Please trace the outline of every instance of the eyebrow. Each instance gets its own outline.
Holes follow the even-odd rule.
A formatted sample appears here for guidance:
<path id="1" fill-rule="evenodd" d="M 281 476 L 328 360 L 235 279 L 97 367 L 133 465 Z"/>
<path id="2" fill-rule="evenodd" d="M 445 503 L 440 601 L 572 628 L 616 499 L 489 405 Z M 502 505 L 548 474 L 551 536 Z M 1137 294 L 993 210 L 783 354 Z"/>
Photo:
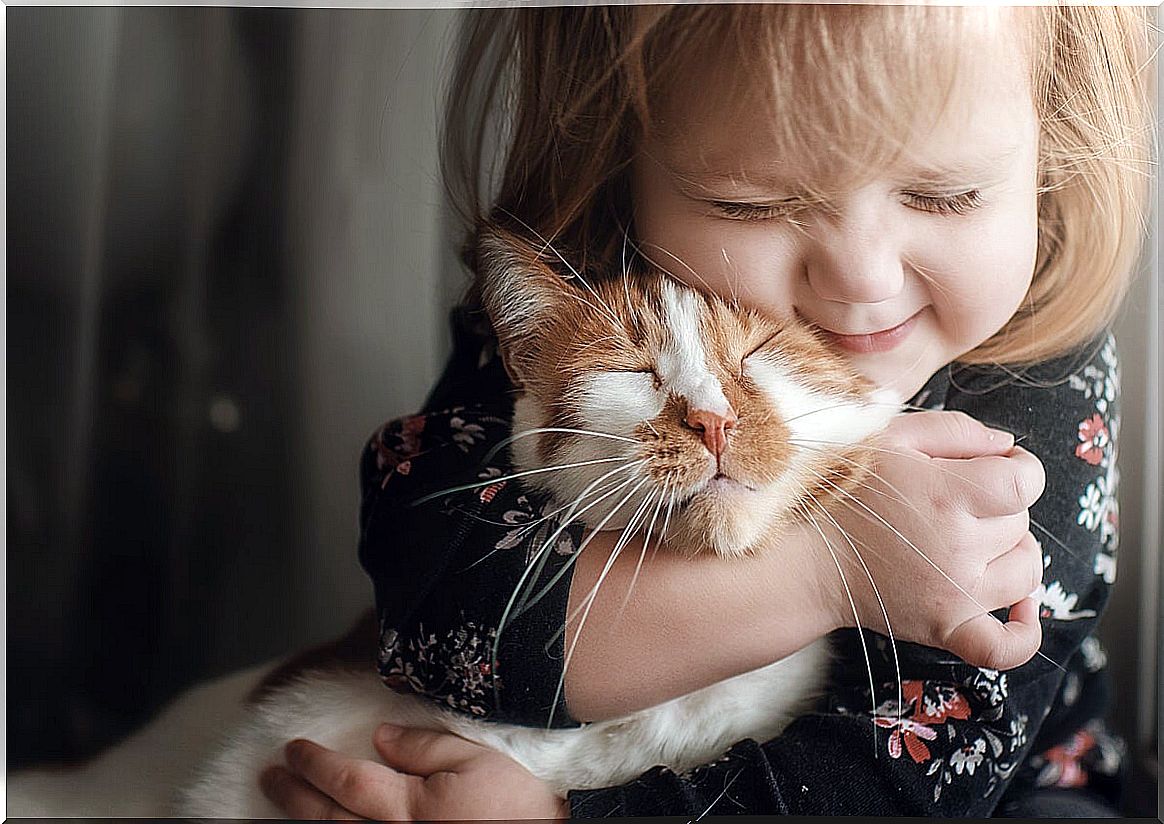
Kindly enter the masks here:
<path id="1" fill-rule="evenodd" d="M 1009 144 L 995 151 L 982 155 L 949 163 L 941 163 L 933 165 L 920 165 L 907 168 L 907 175 L 910 180 L 923 183 L 934 183 L 967 182 L 984 179 L 988 180 L 1000 176 L 1019 152 L 1019 145 Z"/>
<path id="2" fill-rule="evenodd" d="M 1006 170 L 1020 150 L 1019 144 L 1007 144 L 986 154 L 945 163 L 906 165 L 898 176 L 912 185 L 987 184 L 1006 174 Z M 663 165 L 686 191 L 701 191 L 706 195 L 715 195 L 717 189 L 726 186 L 753 186 L 798 196 L 803 194 L 804 187 L 787 177 L 772 173 L 749 174 L 746 169 L 732 172 L 717 170 L 698 172 L 682 172 L 673 164 L 668 162 Z"/>

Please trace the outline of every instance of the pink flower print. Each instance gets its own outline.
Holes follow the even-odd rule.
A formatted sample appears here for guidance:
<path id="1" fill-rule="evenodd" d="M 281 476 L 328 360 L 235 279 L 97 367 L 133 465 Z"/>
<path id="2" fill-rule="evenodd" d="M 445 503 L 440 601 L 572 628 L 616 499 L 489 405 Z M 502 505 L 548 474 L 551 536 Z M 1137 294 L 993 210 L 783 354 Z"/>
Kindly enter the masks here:
<path id="1" fill-rule="evenodd" d="M 1075 449 L 1075 455 L 1091 465 L 1099 465 L 1103 459 L 1105 450 L 1110 441 L 1110 434 L 1109 429 L 1100 415 L 1096 413 L 1078 424 L 1078 437 L 1080 442 Z"/>
<path id="2" fill-rule="evenodd" d="M 921 739 L 932 741 L 937 738 L 937 731 L 931 727 L 905 718 L 897 719 L 878 717 L 874 719 L 875 725 L 893 730 L 888 741 L 888 752 L 892 758 L 900 758 L 903 746 L 915 763 L 921 763 L 930 759 L 931 753 Z"/>
<path id="3" fill-rule="evenodd" d="M 912 710 L 911 716 L 894 717 L 876 716 L 873 723 L 883 728 L 893 730 L 888 742 L 888 750 L 891 757 L 900 758 L 903 746 L 916 764 L 931 759 L 931 752 L 922 740 L 934 741 L 938 735 L 933 726 L 944 725 L 949 718 L 964 719 L 970 717 L 970 706 L 964 695 L 953 685 L 931 685 L 931 689 L 927 691 L 925 682 L 912 680 L 902 681 L 902 698 Z"/>

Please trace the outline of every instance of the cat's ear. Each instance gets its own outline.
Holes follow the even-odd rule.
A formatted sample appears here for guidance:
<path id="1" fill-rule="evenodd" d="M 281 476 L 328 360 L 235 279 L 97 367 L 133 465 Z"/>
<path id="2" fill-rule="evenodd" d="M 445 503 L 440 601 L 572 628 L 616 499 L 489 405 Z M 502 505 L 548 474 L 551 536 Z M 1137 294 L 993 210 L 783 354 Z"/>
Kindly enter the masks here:
<path id="1" fill-rule="evenodd" d="M 564 302 L 569 287 L 562 278 L 543 262 L 537 249 L 506 230 L 490 227 L 479 232 L 477 239 L 477 268 L 482 302 L 497 336 L 500 355 L 511 379 L 518 388 L 526 383 L 526 376 L 537 362 L 539 332 Z"/>

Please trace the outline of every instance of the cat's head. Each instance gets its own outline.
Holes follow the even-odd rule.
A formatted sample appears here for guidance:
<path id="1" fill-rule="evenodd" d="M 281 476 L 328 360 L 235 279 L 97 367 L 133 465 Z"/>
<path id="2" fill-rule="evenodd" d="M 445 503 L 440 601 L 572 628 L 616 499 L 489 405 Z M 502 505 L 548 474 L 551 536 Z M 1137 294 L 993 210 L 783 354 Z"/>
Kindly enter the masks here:
<path id="1" fill-rule="evenodd" d="M 480 234 L 478 253 L 483 304 L 492 321 L 506 368 L 518 389 L 511 447 L 516 471 L 562 467 L 523 476 L 523 483 L 548 493 L 560 505 L 576 504 L 574 511 L 589 528 L 620 529 L 637 522 L 643 533 L 652 522 L 655 536 L 666 522 L 668 543 L 677 550 L 733 556 L 752 551 L 807 497 L 828 498 L 836 484 L 859 473 L 864 454 L 854 447 L 882 428 L 896 411 L 895 399 L 878 392 L 809 329 L 794 319 L 774 320 L 754 311 L 737 309 L 655 272 L 608 278 L 558 274 L 545 262 L 550 250 L 534 248 L 503 231 L 490 229 Z"/>

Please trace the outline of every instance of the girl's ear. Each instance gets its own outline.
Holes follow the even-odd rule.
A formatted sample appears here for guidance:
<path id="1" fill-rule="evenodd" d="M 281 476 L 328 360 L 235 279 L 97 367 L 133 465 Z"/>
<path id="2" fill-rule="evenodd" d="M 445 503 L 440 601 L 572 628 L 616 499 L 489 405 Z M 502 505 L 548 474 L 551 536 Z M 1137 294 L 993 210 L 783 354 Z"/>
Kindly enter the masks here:
<path id="1" fill-rule="evenodd" d="M 539 333 L 565 302 L 568 285 L 540 259 L 538 251 L 512 233 L 492 226 L 478 232 L 476 257 L 482 302 L 497 336 L 499 351 L 506 369 L 516 387 L 523 387 L 537 359 Z"/>

